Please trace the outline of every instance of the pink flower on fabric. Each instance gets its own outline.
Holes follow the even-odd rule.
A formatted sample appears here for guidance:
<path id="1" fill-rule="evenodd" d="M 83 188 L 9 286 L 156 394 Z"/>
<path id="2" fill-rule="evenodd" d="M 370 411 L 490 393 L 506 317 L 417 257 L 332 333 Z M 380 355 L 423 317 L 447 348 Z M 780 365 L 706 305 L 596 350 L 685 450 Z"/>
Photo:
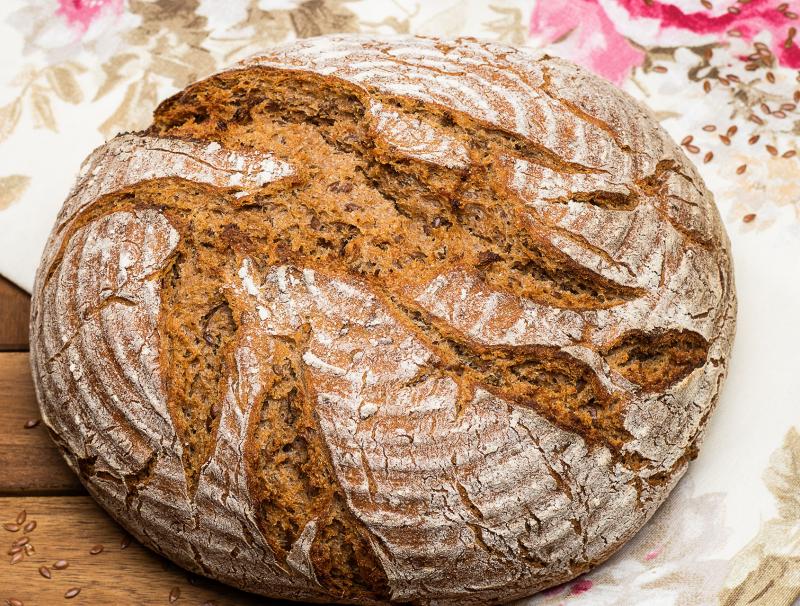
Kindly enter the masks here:
<path id="1" fill-rule="evenodd" d="M 557 53 L 616 83 L 620 83 L 629 73 L 632 67 L 640 64 L 644 56 L 642 52 L 634 48 L 616 29 L 614 24 L 597 0 L 538 0 L 532 15 L 530 28 L 531 34 L 541 36 L 548 42 L 552 43 Z"/>
<path id="2" fill-rule="evenodd" d="M 93 21 L 97 18 L 105 11 L 110 11 L 114 14 L 120 14 L 123 9 L 123 4 L 124 0 L 58 0 L 59 7 L 56 13 L 65 17 L 68 23 L 84 32 L 89 28 Z"/>
<path id="3" fill-rule="evenodd" d="M 643 59 L 643 53 L 636 48 L 691 46 L 724 42 L 733 35 L 749 41 L 761 34 L 767 34 L 769 46 L 781 65 L 800 69 L 800 50 L 793 34 L 796 15 L 800 14 L 800 0 L 792 0 L 778 4 L 775 0 L 753 0 L 743 3 L 727 0 L 713 0 L 714 8 L 708 10 L 698 1 L 694 10 L 685 7 L 695 3 L 684 0 L 662 1 L 626 0 L 538 0 L 531 18 L 531 34 L 553 44 L 557 52 L 618 83 Z"/>

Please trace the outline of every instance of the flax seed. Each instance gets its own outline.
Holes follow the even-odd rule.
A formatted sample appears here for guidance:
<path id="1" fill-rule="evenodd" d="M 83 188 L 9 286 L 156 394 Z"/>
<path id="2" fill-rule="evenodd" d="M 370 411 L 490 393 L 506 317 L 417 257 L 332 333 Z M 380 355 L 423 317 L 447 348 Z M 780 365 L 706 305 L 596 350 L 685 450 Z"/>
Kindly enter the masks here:
<path id="1" fill-rule="evenodd" d="M 37 427 L 40 423 L 40 419 L 30 419 L 25 423 L 24 428 L 27 429 L 31 429 Z"/>
<path id="2" fill-rule="evenodd" d="M 20 528 L 18 524 L 12 523 L 5 523 L 7 524 L 3 524 L 3 528 L 8 531 L 11 532 L 18 532 Z"/>
<path id="3" fill-rule="evenodd" d="M 716 130 L 716 126 L 714 125 L 709 124 L 702 127 L 702 131 L 703 130 L 707 132 L 713 132 Z"/>
<path id="4" fill-rule="evenodd" d="M 62 559 L 57 561 L 53 564 L 53 568 L 56 570 L 62 570 L 66 569 L 69 565 L 67 561 Z"/>
<path id="5" fill-rule="evenodd" d="M 97 555 L 101 553 L 104 549 L 104 545 L 98 544 L 94 546 L 89 551 L 90 555 Z"/>
<path id="6" fill-rule="evenodd" d="M 756 143 L 757 143 L 760 138 L 760 135 L 752 135 L 748 140 L 748 144 L 752 145 Z"/>
<path id="7" fill-rule="evenodd" d="M 782 155 L 783 158 L 789 158 L 793 157 L 797 154 L 796 150 L 789 150 L 785 152 Z"/>
<path id="8" fill-rule="evenodd" d="M 38 570 L 40 575 L 45 578 L 47 579 L 51 579 L 52 575 L 48 567 L 45 566 L 41 566 Z"/>
<path id="9" fill-rule="evenodd" d="M 77 587 L 73 587 L 69 589 L 64 593 L 64 598 L 69 599 L 76 597 L 80 592 L 81 588 Z"/>
<path id="10" fill-rule="evenodd" d="M 688 135 L 682 139 L 681 144 L 681 145 L 685 145 L 684 146 L 689 144 L 693 141 L 693 137 L 692 135 Z"/>
<path id="11" fill-rule="evenodd" d="M 737 167 L 736 172 L 737 175 L 741 175 L 746 172 L 747 168 L 747 166 L 748 165 L 744 164 Z"/>
<path id="12" fill-rule="evenodd" d="M 23 528 L 23 532 L 29 533 L 33 531 L 37 526 L 37 522 L 34 520 L 30 520 L 32 521 L 27 522 Z"/>
<path id="13" fill-rule="evenodd" d="M 778 149 L 771 145 L 766 145 L 765 147 L 766 149 L 771 155 L 776 156 L 778 155 Z"/>
<path id="14" fill-rule="evenodd" d="M 177 601 L 180 597 L 181 593 L 180 588 L 176 586 L 172 588 L 169 594 L 169 603 L 173 603 Z"/>
<path id="15" fill-rule="evenodd" d="M 714 152 L 711 151 L 707 152 L 703 159 L 704 163 L 709 163 L 713 158 L 713 153 Z"/>
<path id="16" fill-rule="evenodd" d="M 754 213 L 750 213 L 743 216 L 743 222 L 748 223 L 752 222 L 756 218 L 756 214 Z"/>
<path id="17" fill-rule="evenodd" d="M 706 93 L 709 93 L 711 90 L 711 85 L 709 81 L 707 79 L 703 84 L 703 88 Z"/>

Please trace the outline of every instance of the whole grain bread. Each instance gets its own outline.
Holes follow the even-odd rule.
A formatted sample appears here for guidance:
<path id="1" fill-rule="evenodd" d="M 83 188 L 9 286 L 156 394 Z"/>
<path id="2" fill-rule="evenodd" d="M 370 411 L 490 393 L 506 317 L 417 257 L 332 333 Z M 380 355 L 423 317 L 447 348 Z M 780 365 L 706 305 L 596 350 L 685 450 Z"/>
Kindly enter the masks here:
<path id="1" fill-rule="evenodd" d="M 32 365 L 44 422 L 91 494 L 140 541 L 189 569 L 266 596 L 352 603 L 483 604 L 507 601 L 565 581 L 602 562 L 644 524 L 685 471 L 697 450 L 725 374 L 735 326 L 735 299 L 729 245 L 713 201 L 696 170 L 645 109 L 613 86 L 558 58 L 471 40 L 322 38 L 294 42 L 191 85 L 159 106 L 148 131 L 116 137 L 90 155 L 57 220 L 38 272 L 32 310 Z"/>

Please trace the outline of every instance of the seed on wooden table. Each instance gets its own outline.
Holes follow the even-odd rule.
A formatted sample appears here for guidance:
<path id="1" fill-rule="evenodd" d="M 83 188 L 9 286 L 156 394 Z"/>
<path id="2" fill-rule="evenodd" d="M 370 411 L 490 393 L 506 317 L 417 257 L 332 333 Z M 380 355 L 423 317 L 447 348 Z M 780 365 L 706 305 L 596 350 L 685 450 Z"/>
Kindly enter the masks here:
<path id="1" fill-rule="evenodd" d="M 736 170 L 736 174 L 740 175 L 744 173 L 747 169 L 747 165 L 745 164 L 738 166 Z"/>
<path id="2" fill-rule="evenodd" d="M 778 153 L 778 149 L 771 145 L 766 145 L 765 147 L 768 152 L 775 157 Z"/>
<path id="3" fill-rule="evenodd" d="M 120 549 L 123 550 L 129 547 L 131 543 L 131 539 L 130 535 L 126 535 L 124 536 L 123 536 L 120 542 Z"/>
<path id="4" fill-rule="evenodd" d="M 24 603 L 20 600 L 13 598 L 8 598 L 6 602 L 8 606 L 24 606 Z"/>
<path id="5" fill-rule="evenodd" d="M 748 139 L 748 143 L 751 145 L 757 143 L 760 138 L 760 135 L 753 135 Z"/>
<path id="6" fill-rule="evenodd" d="M 686 144 L 686 149 L 691 153 L 695 154 L 700 152 L 700 148 L 698 146 L 691 144 L 687 145 Z"/>
<path id="7" fill-rule="evenodd" d="M 103 545 L 99 544 L 92 547 L 89 552 L 92 555 L 97 555 L 101 553 L 104 549 Z"/>
<path id="8" fill-rule="evenodd" d="M 713 152 L 710 151 L 705 154 L 703 162 L 706 163 L 710 162 L 713 158 Z"/>
<path id="9" fill-rule="evenodd" d="M 169 603 L 173 603 L 177 601 L 180 597 L 181 592 L 179 586 L 178 588 L 177 586 L 172 588 L 169 594 Z"/>
<path id="10" fill-rule="evenodd" d="M 66 599 L 70 599 L 75 597 L 80 593 L 81 589 L 78 587 L 72 587 L 65 592 L 64 596 Z"/>
<path id="11" fill-rule="evenodd" d="M 756 213 L 750 213 L 743 216 L 743 222 L 748 223 L 752 222 L 756 217 Z"/>
<path id="12" fill-rule="evenodd" d="M 29 533 L 33 531 L 37 526 L 37 522 L 34 520 L 30 520 L 32 521 L 27 522 L 23 528 L 23 532 Z"/>
<path id="13" fill-rule="evenodd" d="M 27 421 L 26 422 L 24 426 L 25 429 L 29 429 L 34 428 L 38 426 L 40 422 L 40 419 L 31 419 Z"/>
<path id="14" fill-rule="evenodd" d="M 789 158 L 793 157 L 797 154 L 796 150 L 791 150 L 784 152 L 782 155 L 783 158 Z"/>
<path id="15" fill-rule="evenodd" d="M 711 85 L 709 81 L 707 79 L 703 84 L 703 88 L 706 93 L 709 93 L 711 90 Z"/>
<path id="16" fill-rule="evenodd" d="M 26 545 L 29 541 L 29 537 L 25 536 L 24 536 L 14 541 L 13 545 L 16 546 L 22 546 Z"/>
<path id="17" fill-rule="evenodd" d="M 31 556 L 35 554 L 35 549 L 33 545 L 29 543 L 24 546 L 24 550 L 26 555 Z"/>
<path id="18" fill-rule="evenodd" d="M 14 554 L 11 559 L 10 564 L 12 565 L 16 564 L 22 560 L 24 556 L 24 552 L 20 550 L 20 552 Z"/>
<path id="19" fill-rule="evenodd" d="M 682 139 L 681 144 L 682 145 L 686 145 L 690 144 L 693 140 L 693 136 L 692 135 L 688 135 Z"/>
<path id="20" fill-rule="evenodd" d="M 41 566 L 38 570 L 41 576 L 47 579 L 51 579 L 52 575 L 48 567 L 44 566 Z"/>
<path id="21" fill-rule="evenodd" d="M 53 568 L 56 570 L 62 570 L 67 568 L 68 567 L 68 563 L 67 561 L 62 559 L 57 561 L 53 564 Z"/>
<path id="22" fill-rule="evenodd" d="M 18 524 L 12 523 L 6 523 L 2 525 L 4 529 L 10 532 L 15 532 L 19 531 L 20 528 Z"/>
<path id="23" fill-rule="evenodd" d="M 709 124 L 702 127 L 704 131 L 709 132 L 713 132 L 716 130 L 716 126 L 714 125 Z"/>
<path id="24" fill-rule="evenodd" d="M 21 510 L 23 511 L 20 511 L 16 518 L 16 523 L 21 526 L 25 522 L 27 515 L 25 510 Z"/>
<path id="25" fill-rule="evenodd" d="M 13 547 L 8 550 L 8 555 L 13 555 L 20 552 L 20 551 L 24 551 L 22 546 L 11 546 Z"/>

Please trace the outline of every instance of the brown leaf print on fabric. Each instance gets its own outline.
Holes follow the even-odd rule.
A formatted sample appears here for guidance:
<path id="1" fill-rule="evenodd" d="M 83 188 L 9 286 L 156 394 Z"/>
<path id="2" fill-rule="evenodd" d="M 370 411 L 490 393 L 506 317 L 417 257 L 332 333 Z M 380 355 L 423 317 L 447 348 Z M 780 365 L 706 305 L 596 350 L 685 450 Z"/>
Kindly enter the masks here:
<path id="1" fill-rule="evenodd" d="M 17 201 L 22 196 L 29 185 L 30 181 L 30 177 L 22 175 L 14 175 L 0 178 L 0 211 L 4 210 Z"/>
<path id="2" fill-rule="evenodd" d="M 732 560 L 730 573 L 726 582 L 727 588 L 721 592 L 719 597 L 721 606 L 790 606 L 800 595 L 800 433 L 792 427 L 785 436 L 783 445 L 770 458 L 770 464 L 762 477 L 776 500 L 778 516 L 763 523 L 757 535 Z"/>

